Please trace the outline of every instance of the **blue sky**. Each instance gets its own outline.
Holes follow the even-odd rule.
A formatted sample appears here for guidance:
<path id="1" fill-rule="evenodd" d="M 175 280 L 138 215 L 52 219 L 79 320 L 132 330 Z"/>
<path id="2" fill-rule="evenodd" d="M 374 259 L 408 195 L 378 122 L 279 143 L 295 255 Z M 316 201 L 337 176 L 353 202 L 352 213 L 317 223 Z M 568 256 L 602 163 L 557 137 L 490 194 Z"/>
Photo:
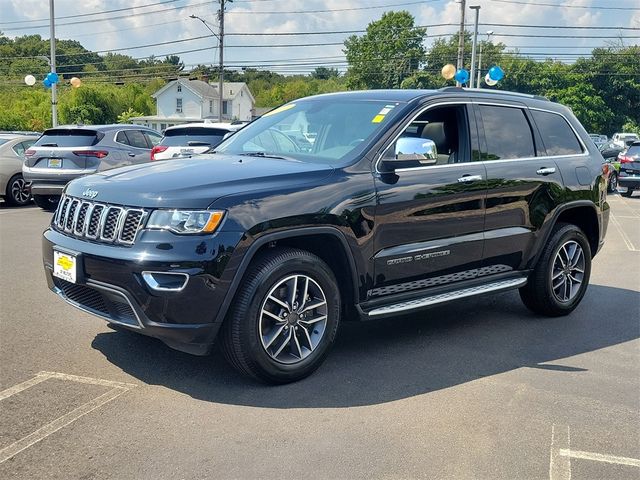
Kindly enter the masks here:
<path id="1" fill-rule="evenodd" d="M 226 19 L 225 64 L 235 66 L 263 66 L 282 72 L 303 73 L 321 65 L 343 69 L 342 44 L 348 33 L 261 36 L 237 34 L 267 33 L 271 34 L 360 30 L 389 10 L 406 10 L 413 14 L 418 25 L 450 24 L 427 27 L 428 43 L 438 36 L 454 33 L 458 28 L 460 5 L 454 0 L 236 0 L 228 5 Z M 217 2 L 209 0 L 55 0 L 58 38 L 78 40 L 87 48 L 96 51 L 125 49 L 117 51 L 139 58 L 151 55 L 160 56 L 190 50 L 200 51 L 178 54 L 187 65 L 210 64 L 218 61 L 215 39 L 202 23 L 189 17 L 192 13 L 208 20 L 217 32 Z M 480 5 L 480 34 L 492 29 L 494 39 L 539 59 L 546 55 L 571 62 L 580 54 L 588 54 L 593 47 L 606 45 L 621 37 L 626 45 L 640 45 L 640 3 L 636 0 L 467 0 L 467 5 Z M 47 0 L 0 0 L 0 30 L 10 37 L 36 33 L 49 38 L 48 22 L 49 10 Z M 143 48 L 129 49 L 137 46 L 176 41 L 180 42 Z M 467 8 L 467 22 L 471 31 L 473 12 Z M 305 44 L 299 47 L 276 47 L 284 44 Z M 550 38 L 549 35 L 583 37 L 579 38 Z M 58 18 L 85 14 L 96 14 L 75 18 Z M 100 13 L 118 9 L 127 9 L 118 12 Z M 561 28 L 541 28 L 541 26 L 556 26 Z M 598 27 L 616 27 L 603 30 Z"/>

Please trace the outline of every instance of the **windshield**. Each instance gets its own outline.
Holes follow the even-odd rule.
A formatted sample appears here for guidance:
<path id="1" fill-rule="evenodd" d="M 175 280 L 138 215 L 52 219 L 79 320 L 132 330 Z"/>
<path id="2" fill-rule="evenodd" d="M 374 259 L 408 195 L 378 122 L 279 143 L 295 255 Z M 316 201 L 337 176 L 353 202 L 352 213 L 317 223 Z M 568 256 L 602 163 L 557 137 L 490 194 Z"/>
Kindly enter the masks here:
<path id="1" fill-rule="evenodd" d="M 348 162 L 356 158 L 370 140 L 381 130 L 392 121 L 402 107 L 398 102 L 356 100 L 335 96 L 289 103 L 269 112 L 228 139 L 215 149 L 216 153 L 238 154 L 262 156 L 283 156 L 306 162 L 336 164 Z"/>

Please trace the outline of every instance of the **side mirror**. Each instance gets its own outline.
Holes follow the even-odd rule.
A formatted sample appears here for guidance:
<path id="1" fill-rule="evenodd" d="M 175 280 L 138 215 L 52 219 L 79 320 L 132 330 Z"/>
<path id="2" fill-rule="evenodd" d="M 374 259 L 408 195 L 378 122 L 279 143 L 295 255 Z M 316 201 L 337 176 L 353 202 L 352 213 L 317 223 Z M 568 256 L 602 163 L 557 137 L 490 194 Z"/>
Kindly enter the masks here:
<path id="1" fill-rule="evenodd" d="M 401 137 L 396 141 L 395 150 L 395 158 L 389 159 L 392 162 L 405 162 L 416 161 L 425 165 L 431 165 L 436 163 L 438 158 L 436 143 L 429 139 L 410 137 Z"/>

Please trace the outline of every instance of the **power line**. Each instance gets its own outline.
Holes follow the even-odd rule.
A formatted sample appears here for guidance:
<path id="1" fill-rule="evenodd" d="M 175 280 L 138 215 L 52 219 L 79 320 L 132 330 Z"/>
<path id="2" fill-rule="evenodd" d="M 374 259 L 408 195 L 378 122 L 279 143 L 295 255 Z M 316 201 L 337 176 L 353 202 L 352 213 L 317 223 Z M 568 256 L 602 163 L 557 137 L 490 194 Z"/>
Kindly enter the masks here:
<path id="1" fill-rule="evenodd" d="M 640 8 L 632 7 L 614 7 L 592 6 L 571 5 L 561 4 L 540 3 L 536 2 L 530 2 L 514 0 L 489 0 L 493 2 L 512 4 L 517 4 L 533 6 L 565 8 L 588 9 L 614 10 L 633 11 L 640 10 Z"/>
<path id="2" fill-rule="evenodd" d="M 128 7 L 110 10 L 107 10 L 100 12 L 89 13 L 54 17 L 56 20 L 85 17 L 89 16 L 106 14 L 111 13 L 132 10 L 171 3 L 183 0 L 165 0 L 160 2 L 143 5 L 132 7 Z M 45 18 L 27 20 L 23 20 L 4 22 L 0 22 L 0 25 L 4 25 L 20 23 L 31 23 L 45 21 L 49 22 L 49 17 Z"/>
<path id="3" fill-rule="evenodd" d="M 138 13 L 132 13 L 125 15 L 115 16 L 106 18 L 90 20 L 92 24 L 95 23 L 115 20 L 154 14 L 162 13 L 184 8 L 189 8 L 212 4 L 214 2 L 210 0 L 208 1 L 202 2 L 185 6 L 181 6 Z M 15 27 L 3 29 L 3 31 L 29 30 L 49 28 L 49 24 L 43 25 L 24 27 Z M 56 28 L 58 27 L 71 25 L 86 24 L 87 20 L 80 20 L 80 21 L 56 23 Z"/>
<path id="4" fill-rule="evenodd" d="M 234 10 L 227 12 L 230 14 L 300 14 L 323 13 L 328 13 L 348 11 L 370 10 L 384 8 L 414 5 L 439 2 L 445 0 L 423 0 L 419 1 L 404 2 L 395 4 L 389 4 L 374 6 L 342 8 L 332 9 L 310 10 L 284 11 L 254 11 L 250 10 L 244 11 Z"/>

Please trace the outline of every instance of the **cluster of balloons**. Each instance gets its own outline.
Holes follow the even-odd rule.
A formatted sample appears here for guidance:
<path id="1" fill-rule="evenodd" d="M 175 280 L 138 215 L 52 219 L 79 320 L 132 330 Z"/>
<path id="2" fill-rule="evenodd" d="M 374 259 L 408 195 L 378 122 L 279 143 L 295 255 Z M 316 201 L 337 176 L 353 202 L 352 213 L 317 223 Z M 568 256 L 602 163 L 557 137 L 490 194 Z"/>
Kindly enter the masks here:
<path id="1" fill-rule="evenodd" d="M 42 82 L 45 88 L 51 88 L 55 84 L 59 82 L 60 78 L 58 74 L 54 72 L 49 72 L 46 76 Z M 29 74 L 24 77 L 24 81 L 27 86 L 33 86 L 36 82 L 36 78 L 32 75 Z M 77 88 L 82 84 L 81 80 L 77 77 L 73 77 L 69 80 L 72 87 Z"/>
<path id="2" fill-rule="evenodd" d="M 485 83 L 490 86 L 496 85 L 504 76 L 504 71 L 498 66 L 492 66 L 489 70 L 485 77 Z"/>
<path id="3" fill-rule="evenodd" d="M 448 80 L 454 79 L 461 84 L 464 84 L 468 82 L 470 77 L 469 73 L 465 68 L 458 69 L 452 64 L 446 64 L 441 71 L 442 77 Z M 498 66 L 492 66 L 485 77 L 485 83 L 490 86 L 493 86 L 504 77 L 504 71 Z"/>

